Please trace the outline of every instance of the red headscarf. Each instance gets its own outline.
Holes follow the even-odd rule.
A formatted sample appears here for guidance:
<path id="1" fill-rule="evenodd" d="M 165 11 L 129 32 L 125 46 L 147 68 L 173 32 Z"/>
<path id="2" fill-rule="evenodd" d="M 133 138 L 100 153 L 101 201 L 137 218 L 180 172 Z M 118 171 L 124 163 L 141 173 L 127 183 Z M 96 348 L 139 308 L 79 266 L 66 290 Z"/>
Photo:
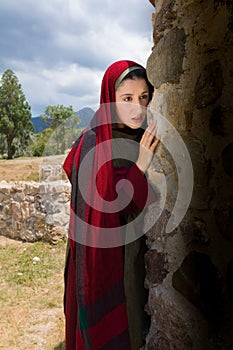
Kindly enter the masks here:
<path id="1" fill-rule="evenodd" d="M 113 201 L 116 197 L 113 168 L 111 157 L 111 147 L 106 147 L 106 142 L 112 139 L 112 125 L 110 103 L 115 101 L 115 85 L 120 76 L 131 67 L 144 68 L 132 61 L 121 60 L 111 65 L 105 73 L 102 81 L 100 101 L 100 108 L 96 113 L 90 125 L 72 148 L 63 166 L 72 184 L 71 216 L 69 238 L 70 242 L 71 256 L 75 257 L 76 264 L 77 288 L 76 292 L 77 296 L 78 311 L 76 330 L 76 349 L 82 350 L 87 349 L 113 349 L 130 350 L 130 344 L 123 283 L 123 250 L 121 246 L 113 248 L 98 248 L 98 240 L 101 240 L 100 227 L 105 229 L 119 226 L 119 213 L 107 213 L 101 209 L 101 203 L 93 194 L 97 188 L 101 197 L 106 201 Z M 85 202 L 81 195 L 78 183 L 83 159 L 91 148 L 93 152 L 91 168 L 87 169 L 87 185 L 89 203 Z M 85 226 L 77 225 L 77 217 L 80 217 Z M 92 181 L 92 173 L 97 174 L 96 181 Z M 81 243 L 86 242 L 88 245 L 80 244 L 80 233 L 82 238 Z M 101 165 L 101 170 L 97 171 Z"/>
<path id="2" fill-rule="evenodd" d="M 93 156 L 90 164 L 85 162 L 83 166 L 82 178 L 86 179 L 86 188 L 88 192 L 88 203 L 86 203 L 86 213 L 85 222 L 90 225 L 95 226 L 94 233 L 90 232 L 91 229 L 89 225 L 89 237 L 82 232 L 85 237 L 80 239 L 77 236 L 76 239 L 90 246 L 109 246 L 108 242 L 104 242 L 107 238 L 105 234 L 98 235 L 97 228 L 104 227 L 119 227 L 119 213 L 109 213 L 105 211 L 107 201 L 112 202 L 117 198 L 114 182 L 114 177 L 113 166 L 111 161 L 112 157 L 111 138 L 112 140 L 112 126 L 111 103 L 115 101 L 115 87 L 116 83 L 122 75 L 133 69 L 144 69 L 142 66 L 132 61 L 123 60 L 114 63 L 107 69 L 102 80 L 100 100 L 100 106 L 98 110 L 95 114 L 89 126 L 81 138 L 76 149 L 73 147 L 65 162 L 63 167 L 72 183 L 72 172 L 74 169 L 74 163 L 76 163 L 76 169 L 80 170 L 82 163 L 82 159 L 80 162 L 80 152 L 83 147 L 85 155 L 90 149 L 90 144 L 89 140 L 94 129 L 95 139 L 93 147 Z M 116 241 L 113 246 L 117 245 L 120 237 L 116 237 Z M 101 197 L 105 201 L 100 200 Z M 93 171 L 89 173 L 90 169 Z M 73 231 L 71 236 L 73 238 Z"/>
<path id="3" fill-rule="evenodd" d="M 127 60 L 122 60 L 116 62 L 109 66 L 104 75 L 102 81 L 100 98 L 100 108 L 95 115 L 91 125 L 96 124 L 93 126 L 99 126 L 97 133 L 97 138 L 96 143 L 98 144 L 103 142 L 112 138 L 112 123 L 110 107 L 109 103 L 115 102 L 115 85 L 119 77 L 126 71 L 131 67 L 138 67 L 144 69 L 142 66 L 135 62 Z M 66 172 L 68 177 L 71 178 L 72 169 L 74 158 L 73 150 L 72 148 L 70 156 L 68 156 L 63 166 L 63 167 Z M 106 104 L 103 108 L 103 104 Z"/>

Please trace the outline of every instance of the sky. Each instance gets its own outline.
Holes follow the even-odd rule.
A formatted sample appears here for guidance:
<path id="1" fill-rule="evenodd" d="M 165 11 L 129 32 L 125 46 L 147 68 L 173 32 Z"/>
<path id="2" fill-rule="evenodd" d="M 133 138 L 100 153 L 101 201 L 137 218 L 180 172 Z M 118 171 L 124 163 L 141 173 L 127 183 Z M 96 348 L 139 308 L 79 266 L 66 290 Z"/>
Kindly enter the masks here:
<path id="1" fill-rule="evenodd" d="M 122 59 L 131 59 L 145 66 L 152 49 L 152 28 L 151 19 L 154 9 L 148 0 L 42 0 L 38 1 L 32 0 L 1 0 L 0 5 L 0 75 L 9 68 L 15 73 L 19 80 L 27 100 L 31 107 L 33 117 L 43 114 L 47 106 L 61 104 L 65 106 L 73 106 L 74 112 L 86 107 L 97 108 L 98 104 L 102 77 L 107 67 L 115 61 Z"/>

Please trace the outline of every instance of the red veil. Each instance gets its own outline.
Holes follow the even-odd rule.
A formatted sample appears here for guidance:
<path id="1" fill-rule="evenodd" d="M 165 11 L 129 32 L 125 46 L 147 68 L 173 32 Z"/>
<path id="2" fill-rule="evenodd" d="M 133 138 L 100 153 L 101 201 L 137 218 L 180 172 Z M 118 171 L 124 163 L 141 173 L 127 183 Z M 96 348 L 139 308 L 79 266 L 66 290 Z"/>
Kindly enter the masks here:
<path id="1" fill-rule="evenodd" d="M 131 349 L 129 334 L 124 291 L 123 250 L 122 246 L 111 248 L 98 248 L 98 227 L 110 228 L 119 226 L 119 213 L 106 213 L 99 208 L 95 210 L 95 205 L 89 205 L 82 197 L 78 183 L 80 166 L 89 150 L 93 150 L 93 156 L 91 165 L 87 171 L 87 183 L 100 164 L 104 164 L 98 173 L 95 184 L 101 196 L 108 201 L 113 201 L 116 197 L 116 192 L 114 184 L 114 175 L 112 161 L 104 161 L 111 159 L 111 147 L 107 147 L 102 143 L 112 139 L 112 123 L 109 103 L 115 101 L 115 85 L 119 77 L 131 66 L 142 67 L 135 62 L 123 60 L 112 64 L 106 71 L 102 81 L 100 103 L 100 109 L 96 112 L 91 124 L 75 143 L 65 161 L 63 166 L 72 184 L 71 213 L 69 236 L 69 251 L 66 269 L 66 288 L 65 303 L 66 325 L 66 350 L 78 349 L 127 350 Z M 87 184 L 89 203 L 95 203 L 92 185 Z M 84 235 L 89 234 L 91 229 L 91 242 L 87 239 L 87 244 L 80 243 L 79 234 Z M 76 217 L 80 218 L 85 223 L 85 227 L 77 223 Z M 95 228 L 95 236 L 92 230 L 88 225 Z"/>

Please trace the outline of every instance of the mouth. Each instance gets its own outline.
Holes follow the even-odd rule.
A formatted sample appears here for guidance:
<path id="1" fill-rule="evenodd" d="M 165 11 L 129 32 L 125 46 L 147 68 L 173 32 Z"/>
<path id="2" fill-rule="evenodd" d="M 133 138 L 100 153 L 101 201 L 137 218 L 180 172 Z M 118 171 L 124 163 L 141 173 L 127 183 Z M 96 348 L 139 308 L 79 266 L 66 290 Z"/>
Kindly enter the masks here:
<path id="1" fill-rule="evenodd" d="M 141 115 L 139 116 L 132 117 L 132 121 L 137 124 L 142 123 L 144 121 L 145 117 Z"/>

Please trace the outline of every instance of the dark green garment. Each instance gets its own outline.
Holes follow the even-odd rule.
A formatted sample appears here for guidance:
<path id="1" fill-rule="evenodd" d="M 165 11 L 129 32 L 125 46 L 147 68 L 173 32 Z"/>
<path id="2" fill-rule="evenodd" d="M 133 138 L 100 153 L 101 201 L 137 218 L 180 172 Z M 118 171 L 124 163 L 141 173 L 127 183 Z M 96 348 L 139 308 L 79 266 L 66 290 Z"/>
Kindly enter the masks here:
<path id="1" fill-rule="evenodd" d="M 145 241 L 144 236 L 135 241 L 126 245 L 125 247 L 124 262 L 124 283 L 126 299 L 127 311 L 128 318 L 129 328 L 132 350 L 139 350 L 143 345 L 143 333 L 146 321 L 146 315 L 144 309 L 147 299 L 147 292 L 144 288 L 145 271 L 144 267 Z"/>
<path id="2" fill-rule="evenodd" d="M 124 284 L 126 300 L 129 328 L 132 350 L 139 350 L 143 345 L 143 333 L 148 316 L 146 314 L 144 310 L 148 294 L 144 287 L 145 273 L 144 253 L 146 252 L 145 235 L 124 246 Z M 127 128 L 123 130 L 120 129 L 116 130 L 113 129 L 113 140 L 119 139 L 119 142 L 113 143 L 113 147 L 112 151 L 113 155 L 113 163 L 114 167 L 126 166 L 129 167 L 137 160 L 138 156 L 140 136 L 137 131 Z M 139 213 L 134 213 L 122 216 L 121 217 L 121 224 L 126 224 L 133 220 Z M 122 157 L 126 157 L 127 159 L 117 157 L 122 153 Z"/>

